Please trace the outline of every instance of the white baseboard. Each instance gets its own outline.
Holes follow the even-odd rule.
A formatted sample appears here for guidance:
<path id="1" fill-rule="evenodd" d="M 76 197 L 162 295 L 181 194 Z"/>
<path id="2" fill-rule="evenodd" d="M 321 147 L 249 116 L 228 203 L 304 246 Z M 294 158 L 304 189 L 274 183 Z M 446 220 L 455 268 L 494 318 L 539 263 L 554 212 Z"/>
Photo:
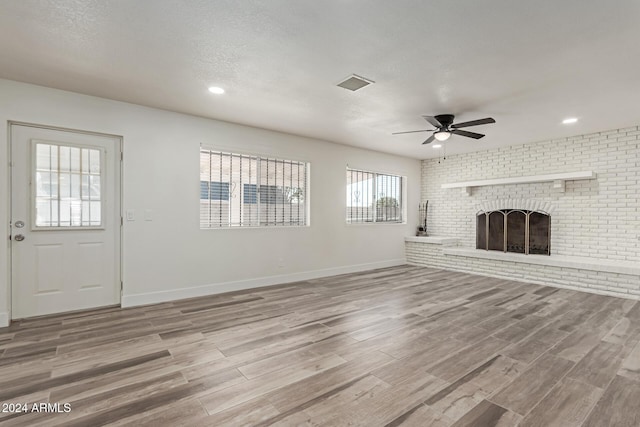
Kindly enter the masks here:
<path id="1" fill-rule="evenodd" d="M 4 327 L 8 327 L 10 322 L 10 317 L 9 313 L 5 312 L 0 312 L 0 328 Z"/>
<path id="2" fill-rule="evenodd" d="M 236 281 L 216 283 L 202 286 L 147 293 L 126 295 L 122 295 L 121 306 L 124 308 L 165 302 L 248 289 L 314 279 L 336 275 L 351 273 L 406 264 L 405 258 L 385 261 L 340 267 L 296 273 Z"/>

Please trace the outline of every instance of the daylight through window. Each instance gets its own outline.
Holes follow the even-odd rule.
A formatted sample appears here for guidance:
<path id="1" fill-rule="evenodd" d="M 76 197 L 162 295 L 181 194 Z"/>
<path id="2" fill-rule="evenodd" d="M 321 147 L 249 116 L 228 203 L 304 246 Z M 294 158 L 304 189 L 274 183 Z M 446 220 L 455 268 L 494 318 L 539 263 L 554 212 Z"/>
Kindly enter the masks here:
<path id="1" fill-rule="evenodd" d="M 347 223 L 398 223 L 403 222 L 404 218 L 402 197 L 404 177 L 347 168 L 346 173 L 347 182 L 346 189 L 346 217 Z"/>
<path id="2" fill-rule="evenodd" d="M 61 228 L 98 227 L 102 226 L 102 151 L 95 148 L 76 146 L 70 146 L 37 142 L 35 146 L 34 192 L 35 204 L 34 227 L 39 228 Z"/>
<path id="3" fill-rule="evenodd" d="M 254 156 L 216 151 L 202 148 L 200 152 L 200 228 L 275 226 L 305 226 L 308 222 L 307 208 L 308 164 L 303 162 Z"/>

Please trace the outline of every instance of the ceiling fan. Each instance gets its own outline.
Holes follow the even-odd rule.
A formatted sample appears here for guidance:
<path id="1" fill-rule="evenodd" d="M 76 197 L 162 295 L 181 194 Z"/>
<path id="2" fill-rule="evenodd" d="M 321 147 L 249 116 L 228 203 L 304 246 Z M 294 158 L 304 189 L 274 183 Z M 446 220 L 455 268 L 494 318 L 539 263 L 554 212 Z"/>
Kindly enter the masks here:
<path id="1" fill-rule="evenodd" d="M 434 132 L 431 136 L 424 141 L 423 144 L 429 144 L 435 140 L 442 141 L 446 141 L 453 134 L 467 137 L 477 139 L 484 137 L 486 135 L 459 129 L 461 128 L 486 124 L 495 123 L 494 118 L 487 118 L 453 124 L 454 115 L 450 114 L 440 114 L 442 115 L 430 116 L 422 116 L 425 120 L 435 127 L 437 129 L 419 130 L 392 133 L 392 135 L 423 132 Z"/>

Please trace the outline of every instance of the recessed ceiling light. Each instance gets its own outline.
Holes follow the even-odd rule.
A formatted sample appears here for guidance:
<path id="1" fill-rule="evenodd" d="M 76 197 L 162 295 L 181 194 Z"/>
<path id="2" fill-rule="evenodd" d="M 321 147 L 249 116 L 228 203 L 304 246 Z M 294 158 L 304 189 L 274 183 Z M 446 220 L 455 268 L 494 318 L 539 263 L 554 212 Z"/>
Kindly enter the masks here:
<path id="1" fill-rule="evenodd" d="M 577 122 L 578 120 L 579 119 L 573 117 L 571 118 L 567 118 L 562 121 L 563 124 L 572 124 Z"/>
<path id="2" fill-rule="evenodd" d="M 443 146 L 440 144 L 434 144 L 432 147 L 435 149 L 440 148 Z"/>
<path id="3" fill-rule="evenodd" d="M 222 88 L 213 86 L 208 88 L 209 92 L 213 93 L 214 94 L 221 95 L 219 94 L 224 94 L 225 90 Z"/>

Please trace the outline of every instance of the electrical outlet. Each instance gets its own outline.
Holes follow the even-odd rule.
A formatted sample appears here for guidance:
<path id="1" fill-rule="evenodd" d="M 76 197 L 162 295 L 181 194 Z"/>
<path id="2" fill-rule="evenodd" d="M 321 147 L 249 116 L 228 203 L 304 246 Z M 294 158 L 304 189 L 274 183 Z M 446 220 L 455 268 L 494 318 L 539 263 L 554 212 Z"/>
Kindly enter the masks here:
<path id="1" fill-rule="evenodd" d="M 284 260 L 281 256 L 278 260 L 278 268 L 284 268 Z"/>

